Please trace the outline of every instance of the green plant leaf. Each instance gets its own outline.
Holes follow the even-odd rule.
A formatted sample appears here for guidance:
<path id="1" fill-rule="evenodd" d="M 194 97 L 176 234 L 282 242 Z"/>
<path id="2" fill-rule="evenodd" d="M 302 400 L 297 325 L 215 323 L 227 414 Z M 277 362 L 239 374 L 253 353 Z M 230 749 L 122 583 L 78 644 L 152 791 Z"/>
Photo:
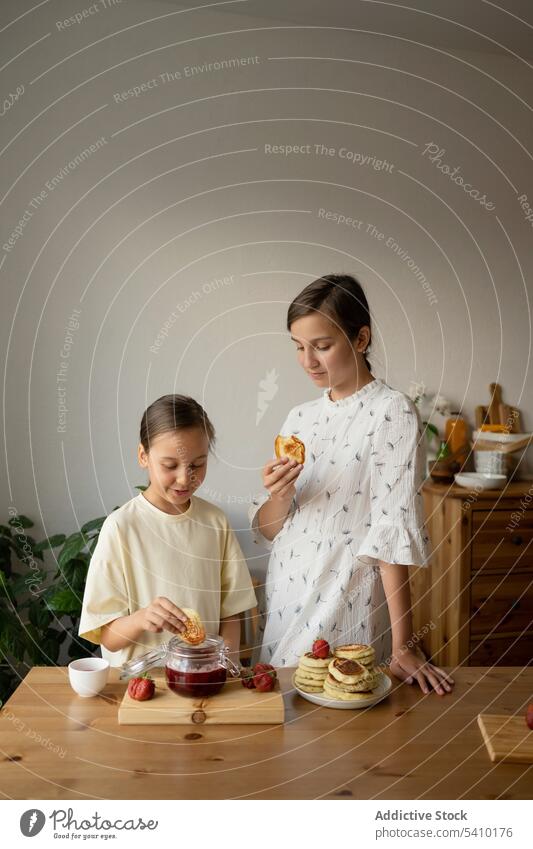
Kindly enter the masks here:
<path id="1" fill-rule="evenodd" d="M 91 520 L 84 524 L 81 529 L 81 533 L 87 534 L 95 530 L 100 530 L 106 518 L 105 516 L 95 519 Z"/>
<path id="2" fill-rule="evenodd" d="M 12 527 L 16 527 L 29 528 L 33 527 L 34 523 L 29 518 L 22 514 L 12 517 L 8 521 L 8 525 Z"/>
<path id="3" fill-rule="evenodd" d="M 88 565 L 87 560 L 78 557 L 68 561 L 61 570 L 60 575 L 65 584 L 78 594 L 83 595 L 87 573 Z"/>
<path id="4" fill-rule="evenodd" d="M 43 571 L 32 570 L 32 572 L 20 575 L 12 575 L 12 582 L 11 586 L 13 594 L 18 598 L 18 597 L 26 592 L 30 592 L 30 586 L 43 585 L 46 578 L 46 573 Z"/>
<path id="5" fill-rule="evenodd" d="M 35 550 L 36 542 L 32 536 L 26 534 L 23 543 L 18 534 L 14 534 L 10 541 L 9 541 L 17 557 L 21 562 L 26 564 L 33 559 L 38 559 L 43 561 L 43 556 L 41 552 Z M 29 545 L 30 551 L 29 553 L 27 549 Z"/>
<path id="6" fill-rule="evenodd" d="M 0 536 L 11 536 L 12 530 L 11 532 L 11 528 L 5 525 L 0 524 Z"/>
<path id="7" fill-rule="evenodd" d="M 10 607 L 13 607 L 13 601 L 14 597 L 12 576 L 8 577 L 3 571 L 0 571 L 0 598 L 5 599 L 9 602 Z M 15 576 L 18 578 L 19 576 Z"/>
<path id="8" fill-rule="evenodd" d="M 7 616 L 2 617 L 0 631 L 0 648 L 3 654 L 8 656 L 10 655 L 20 661 L 24 660 L 26 648 L 26 636 L 25 627 L 22 626 L 14 611 L 10 610 Z"/>
<path id="9" fill-rule="evenodd" d="M 64 544 L 66 537 L 64 534 L 57 534 L 45 539 L 40 542 L 35 544 L 33 548 L 34 552 L 38 552 L 47 550 L 52 549 Z"/>
<path id="10" fill-rule="evenodd" d="M 137 485 L 133 488 L 140 490 L 141 491 L 145 491 L 148 487 L 145 485 Z"/>
<path id="11" fill-rule="evenodd" d="M 45 605 L 44 600 L 38 599 L 32 599 L 29 606 L 28 611 L 30 623 L 37 629 L 44 632 L 48 627 L 53 618 L 51 612 Z"/>
<path id="12" fill-rule="evenodd" d="M 425 423 L 426 427 L 426 434 L 428 438 L 429 439 L 433 438 L 429 435 L 431 434 L 437 437 L 439 437 L 439 432 L 436 426 L 431 423 L 427 422 Z"/>
<path id="13" fill-rule="evenodd" d="M 0 568 L 6 575 L 10 575 L 12 570 L 11 557 L 11 551 L 9 543 L 7 539 L 3 537 L 0 537 Z"/>
<path id="14" fill-rule="evenodd" d="M 35 627 L 32 623 L 28 623 L 25 627 L 26 651 L 32 663 L 38 665 L 42 665 L 43 663 L 41 651 L 43 637 L 39 629 Z"/>
<path id="15" fill-rule="evenodd" d="M 71 559 L 77 556 L 86 546 L 88 541 L 84 535 L 80 532 L 76 532 L 67 538 L 59 555 L 58 560 L 58 567 L 61 568 Z"/>
<path id="16" fill-rule="evenodd" d="M 47 599 L 50 609 L 57 614 L 70 614 L 74 613 L 79 615 L 81 611 L 81 607 L 82 599 L 68 587 L 59 590 L 55 590 Z"/>
<path id="17" fill-rule="evenodd" d="M 43 561 L 42 553 L 38 552 L 34 553 L 33 551 L 32 538 L 26 538 L 25 543 L 21 543 L 20 538 L 18 534 L 15 534 L 11 537 L 0 537 L 0 546 L 7 546 L 12 550 L 18 560 L 27 566 L 32 561 L 36 559 Z M 30 551 L 24 549 L 25 544 L 29 545 Z"/>

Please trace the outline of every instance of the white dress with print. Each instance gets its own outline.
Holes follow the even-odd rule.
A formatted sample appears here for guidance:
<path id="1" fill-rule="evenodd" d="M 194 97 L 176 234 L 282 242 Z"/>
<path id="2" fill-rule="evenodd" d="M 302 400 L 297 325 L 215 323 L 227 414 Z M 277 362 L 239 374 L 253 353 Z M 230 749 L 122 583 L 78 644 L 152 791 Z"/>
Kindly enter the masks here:
<path id="1" fill-rule="evenodd" d="M 249 512 L 255 540 L 271 550 L 265 585 L 260 604 L 261 617 L 254 660 L 293 667 L 318 635 L 333 644 L 368 643 L 376 649 L 376 664 L 387 660 L 391 651 L 390 618 L 377 562 L 426 566 L 430 555 L 429 540 L 424 524 L 422 486 L 425 469 L 425 439 L 417 406 L 404 394 L 376 378 L 349 397 L 332 402 L 327 388 L 320 398 L 292 408 L 279 433 L 285 436 L 296 434 L 306 445 L 306 461 L 296 483 L 296 491 L 287 520 L 271 544 L 257 529 L 257 510 L 269 498 L 268 493 L 255 499 Z"/>

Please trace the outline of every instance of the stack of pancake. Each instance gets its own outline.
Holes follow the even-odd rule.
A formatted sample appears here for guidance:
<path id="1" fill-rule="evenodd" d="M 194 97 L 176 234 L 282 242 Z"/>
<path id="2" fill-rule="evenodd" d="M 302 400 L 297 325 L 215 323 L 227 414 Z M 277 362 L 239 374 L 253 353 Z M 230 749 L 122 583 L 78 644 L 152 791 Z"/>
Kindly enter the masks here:
<path id="1" fill-rule="evenodd" d="M 370 670 L 374 670 L 375 652 L 372 646 L 363 644 L 351 644 L 338 646 L 334 651 L 335 658 L 336 657 L 353 660 L 355 660 Z"/>
<path id="2" fill-rule="evenodd" d="M 374 668 L 374 651 L 371 646 L 358 644 L 338 646 L 334 651 L 334 657 L 328 665 L 328 673 L 323 684 L 324 692 L 328 697 L 345 701 L 357 701 L 368 697 L 377 686 L 380 674 L 378 670 Z"/>
<path id="3" fill-rule="evenodd" d="M 328 674 L 328 666 L 333 659 L 332 655 L 326 658 L 317 658 L 312 652 L 308 652 L 301 656 L 299 663 L 294 676 L 294 680 L 298 688 L 304 692 L 313 693 L 322 693 L 324 689 L 324 682 Z"/>

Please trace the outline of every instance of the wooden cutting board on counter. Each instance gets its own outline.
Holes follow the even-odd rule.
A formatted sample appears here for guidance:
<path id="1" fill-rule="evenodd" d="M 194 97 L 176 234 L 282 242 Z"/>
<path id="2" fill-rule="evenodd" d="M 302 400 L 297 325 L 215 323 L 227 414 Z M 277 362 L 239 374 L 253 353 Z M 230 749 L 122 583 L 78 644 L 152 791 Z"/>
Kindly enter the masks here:
<path id="1" fill-rule="evenodd" d="M 155 692 L 152 699 L 145 701 L 134 700 L 128 694 L 126 690 L 118 710 L 118 722 L 122 725 L 159 725 L 268 724 L 279 724 L 284 722 L 284 705 L 278 682 L 272 692 L 264 693 L 244 688 L 239 680 L 228 680 L 221 692 L 209 698 L 195 698 L 178 695 L 167 687 L 164 674 L 155 672 L 151 674 L 155 682 Z"/>
<path id="2" fill-rule="evenodd" d="M 527 763 L 533 763 L 533 730 L 530 730 L 526 724 L 524 716 L 478 714 L 478 723 L 487 749 L 492 762 L 505 761 Z"/>

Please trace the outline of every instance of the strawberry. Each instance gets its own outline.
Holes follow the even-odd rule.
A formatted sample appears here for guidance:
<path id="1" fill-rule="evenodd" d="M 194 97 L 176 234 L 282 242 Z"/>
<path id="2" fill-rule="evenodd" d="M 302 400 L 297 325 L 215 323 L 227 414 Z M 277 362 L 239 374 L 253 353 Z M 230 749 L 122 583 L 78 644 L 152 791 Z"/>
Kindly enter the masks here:
<path id="1" fill-rule="evenodd" d="M 277 677 L 277 673 L 275 667 L 269 664 L 263 663 L 257 663 L 253 668 L 254 675 L 264 672 L 272 673 L 272 676 L 275 680 Z"/>
<path id="2" fill-rule="evenodd" d="M 529 729 L 533 730 L 533 702 L 531 702 L 528 706 L 525 717 L 526 723 Z"/>
<path id="3" fill-rule="evenodd" d="M 246 667 L 241 669 L 241 678 L 242 686 L 248 689 L 254 689 L 255 687 L 253 676 L 253 672 L 250 668 Z"/>
<path id="4" fill-rule="evenodd" d="M 329 644 L 326 640 L 322 639 L 316 639 L 313 643 L 312 648 L 312 652 L 315 657 L 320 659 L 324 659 L 330 656 L 330 648 Z"/>
<path id="5" fill-rule="evenodd" d="M 142 701 L 151 699 L 153 697 L 155 690 L 155 684 L 152 678 L 146 674 L 129 680 L 127 690 L 129 696 L 134 699 Z"/>
<path id="6" fill-rule="evenodd" d="M 274 688 L 275 684 L 275 680 L 271 673 L 267 672 L 260 672 L 259 674 L 255 674 L 253 678 L 253 682 L 256 689 L 260 692 L 269 692 Z"/>

